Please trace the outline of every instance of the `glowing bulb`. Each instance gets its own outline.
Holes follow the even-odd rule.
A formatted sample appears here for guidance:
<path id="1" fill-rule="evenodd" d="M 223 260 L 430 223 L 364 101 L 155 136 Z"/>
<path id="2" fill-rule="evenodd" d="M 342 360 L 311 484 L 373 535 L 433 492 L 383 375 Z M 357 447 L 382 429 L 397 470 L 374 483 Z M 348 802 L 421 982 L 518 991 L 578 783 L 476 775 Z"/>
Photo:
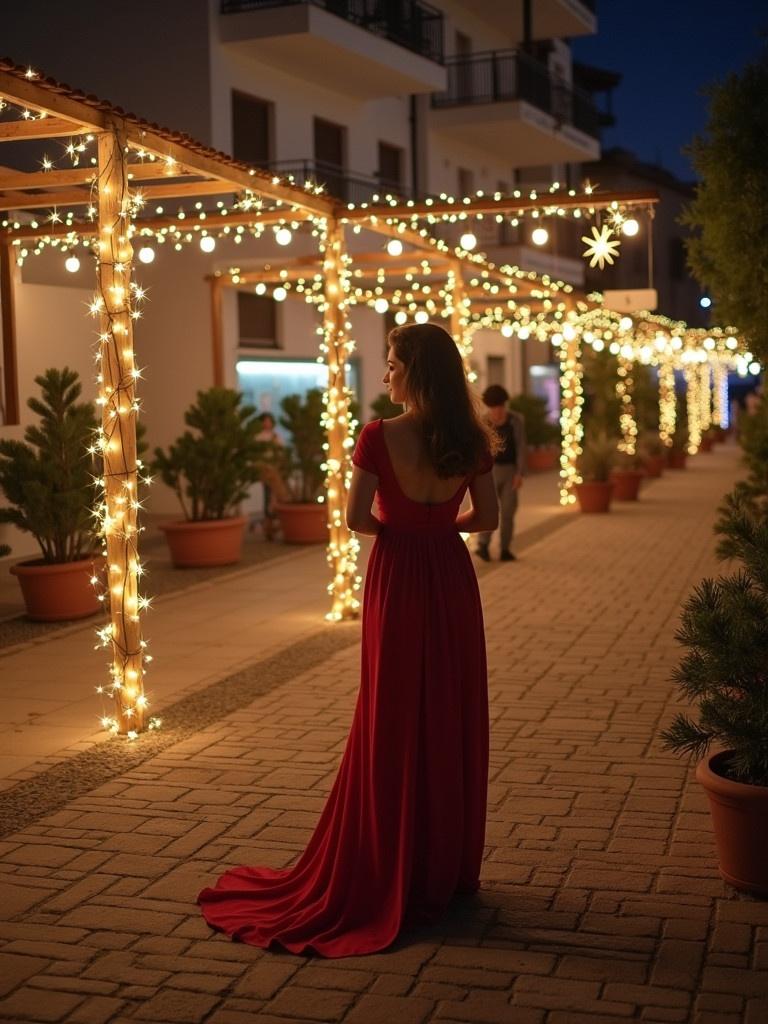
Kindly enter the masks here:
<path id="1" fill-rule="evenodd" d="M 633 322 L 631 317 L 626 316 L 621 318 L 620 322 L 620 326 L 621 330 L 625 331 L 629 331 L 633 326 Z"/>
<path id="2" fill-rule="evenodd" d="M 287 296 L 287 292 L 285 288 L 279 286 L 274 289 L 272 296 L 275 301 L 280 302 L 284 301 Z"/>
<path id="3" fill-rule="evenodd" d="M 466 250 L 473 250 L 477 245 L 477 239 L 473 232 L 470 231 L 463 233 L 460 239 L 460 246 Z"/>
<path id="4" fill-rule="evenodd" d="M 262 295 L 266 294 L 267 288 L 266 284 L 264 282 L 260 282 L 255 285 L 254 292 L 258 295 Z"/>
<path id="5" fill-rule="evenodd" d="M 512 337 L 513 333 L 513 329 L 511 324 L 506 323 L 501 326 L 501 332 L 502 336 L 508 338 Z"/>
<path id="6" fill-rule="evenodd" d="M 700 306 L 703 308 L 709 308 L 712 304 L 712 300 L 707 296 L 702 296 L 699 301 Z"/>
<path id="7" fill-rule="evenodd" d="M 144 246 L 138 250 L 138 259 L 144 264 L 151 264 L 155 258 L 155 250 L 150 246 Z"/>
<path id="8" fill-rule="evenodd" d="M 203 252 L 208 253 L 213 252 L 216 246 L 216 241 L 214 237 L 209 235 L 206 235 L 200 238 L 200 247 Z"/>
<path id="9" fill-rule="evenodd" d="M 377 298 L 374 303 L 374 309 L 377 313 L 382 314 L 386 313 L 389 307 L 389 304 L 387 300 L 383 298 Z"/>
<path id="10" fill-rule="evenodd" d="M 639 232 L 640 224 L 635 218 L 629 218 L 624 221 L 621 227 L 621 231 L 625 236 L 632 237 L 636 236 Z"/>
<path id="11" fill-rule="evenodd" d="M 389 255 L 395 257 L 401 255 L 403 251 L 403 244 L 399 239 L 393 238 L 387 244 L 386 248 Z"/>
<path id="12" fill-rule="evenodd" d="M 749 363 L 748 367 L 749 373 L 753 375 L 757 375 L 760 373 L 761 367 L 759 362 L 754 361 Z"/>
<path id="13" fill-rule="evenodd" d="M 275 231 L 275 241 L 282 246 L 288 246 L 292 240 L 292 233 L 287 227 L 281 227 Z"/>
<path id="14" fill-rule="evenodd" d="M 545 246 L 549 239 L 549 234 L 546 228 L 542 227 L 536 227 L 531 234 L 531 241 L 538 246 Z"/>
<path id="15" fill-rule="evenodd" d="M 400 310 L 395 315 L 395 323 L 401 326 L 407 322 L 407 315 L 404 311 Z"/>
<path id="16" fill-rule="evenodd" d="M 418 310 L 414 317 L 416 323 L 421 324 L 427 323 L 429 319 L 429 316 L 427 312 L 423 310 Z"/>
<path id="17" fill-rule="evenodd" d="M 70 255 L 65 261 L 65 268 L 68 272 L 72 273 L 76 273 L 80 268 L 81 264 L 79 258 L 74 255 Z"/>

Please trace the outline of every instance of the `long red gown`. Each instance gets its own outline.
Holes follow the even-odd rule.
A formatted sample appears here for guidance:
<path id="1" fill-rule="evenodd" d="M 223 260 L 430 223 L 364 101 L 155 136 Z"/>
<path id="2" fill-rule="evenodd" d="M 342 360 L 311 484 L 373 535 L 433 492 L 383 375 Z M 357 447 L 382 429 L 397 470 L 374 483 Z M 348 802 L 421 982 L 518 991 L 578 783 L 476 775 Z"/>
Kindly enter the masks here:
<path id="1" fill-rule="evenodd" d="M 380 419 L 364 427 L 352 458 L 355 464 L 377 476 L 378 517 L 383 524 L 370 555 L 363 601 L 361 684 L 351 729 L 336 779 L 306 850 L 292 867 L 284 869 L 242 866 L 228 870 L 197 898 L 208 924 L 237 940 L 265 948 L 275 943 L 289 951 L 335 957 L 372 953 L 390 945 L 403 927 L 436 921 L 455 894 L 477 890 L 484 844 L 488 763 L 488 715 L 486 661 L 481 605 L 472 559 L 454 524 L 469 480 L 446 503 L 424 504 L 405 497 L 394 474 Z"/>

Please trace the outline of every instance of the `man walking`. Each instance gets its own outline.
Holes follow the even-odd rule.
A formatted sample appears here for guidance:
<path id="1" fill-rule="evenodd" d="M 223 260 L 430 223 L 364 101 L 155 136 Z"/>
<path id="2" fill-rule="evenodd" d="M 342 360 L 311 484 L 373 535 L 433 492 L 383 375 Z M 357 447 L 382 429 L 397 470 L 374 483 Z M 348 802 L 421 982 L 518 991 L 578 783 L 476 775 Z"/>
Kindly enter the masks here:
<path id="1" fill-rule="evenodd" d="M 484 391 L 482 398 L 487 410 L 487 418 L 503 442 L 503 446 L 496 456 L 492 469 L 499 505 L 500 561 L 513 561 L 517 558 L 510 549 L 514 528 L 514 521 L 525 468 L 526 445 L 524 419 L 520 414 L 507 408 L 509 393 L 500 385 L 491 385 Z M 477 556 L 486 561 L 490 561 L 489 549 L 492 533 L 478 533 Z"/>

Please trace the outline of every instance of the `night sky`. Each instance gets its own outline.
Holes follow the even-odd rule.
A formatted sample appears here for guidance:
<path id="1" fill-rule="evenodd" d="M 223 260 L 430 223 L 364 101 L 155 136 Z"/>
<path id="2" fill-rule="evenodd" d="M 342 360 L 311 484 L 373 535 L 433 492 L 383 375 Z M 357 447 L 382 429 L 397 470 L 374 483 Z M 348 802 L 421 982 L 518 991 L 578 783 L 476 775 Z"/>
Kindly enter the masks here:
<path id="1" fill-rule="evenodd" d="M 633 151 L 643 160 L 659 164 L 685 180 L 693 180 L 694 171 L 681 149 L 707 125 L 707 99 L 702 94 L 703 87 L 752 61 L 768 38 L 768 1 L 758 0 L 598 0 L 598 35 L 573 39 L 574 59 L 622 73 L 624 79 L 612 95 L 616 127 L 605 129 L 602 142 L 604 150 L 616 145 Z"/>

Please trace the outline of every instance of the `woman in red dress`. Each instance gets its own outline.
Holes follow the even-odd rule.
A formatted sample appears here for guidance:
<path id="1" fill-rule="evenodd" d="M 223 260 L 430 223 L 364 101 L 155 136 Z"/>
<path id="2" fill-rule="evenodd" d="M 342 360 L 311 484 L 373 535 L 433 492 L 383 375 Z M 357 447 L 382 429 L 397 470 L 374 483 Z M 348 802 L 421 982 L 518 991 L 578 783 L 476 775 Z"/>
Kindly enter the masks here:
<path id="1" fill-rule="evenodd" d="M 385 382 L 393 402 L 405 405 L 404 415 L 367 424 L 357 442 L 347 509 L 347 525 L 356 532 L 376 536 L 367 571 L 363 605 L 361 684 L 351 730 L 338 774 L 308 846 L 295 865 L 285 870 L 244 866 L 230 869 L 197 897 L 207 922 L 237 940 L 265 948 L 274 943 L 289 951 L 339 957 L 377 952 L 389 946 L 403 928 L 437 920 L 455 894 L 477 890 L 484 844 L 488 763 L 488 717 L 486 663 L 482 610 L 471 556 L 460 534 L 495 529 L 499 510 L 490 471 L 496 439 L 477 412 L 455 343 L 439 325 L 427 324 L 396 328 L 390 335 Z M 468 489 L 471 497 L 470 511 L 458 511 Z"/>

